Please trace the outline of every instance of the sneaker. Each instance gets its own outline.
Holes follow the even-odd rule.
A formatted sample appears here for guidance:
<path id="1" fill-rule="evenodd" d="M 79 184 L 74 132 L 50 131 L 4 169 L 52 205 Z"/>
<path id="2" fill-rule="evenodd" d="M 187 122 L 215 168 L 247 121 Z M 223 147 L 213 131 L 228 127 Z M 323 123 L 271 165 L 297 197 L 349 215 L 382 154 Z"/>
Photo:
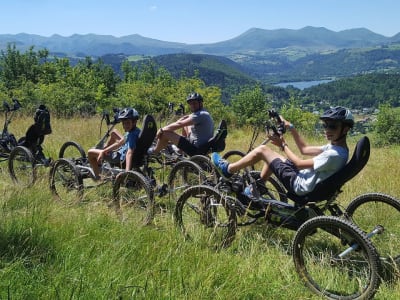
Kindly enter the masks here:
<path id="1" fill-rule="evenodd" d="M 211 160 L 214 166 L 220 175 L 227 179 L 229 179 L 232 175 L 232 174 L 228 172 L 228 168 L 229 164 L 226 160 L 222 159 L 218 153 L 214 152 L 211 156 Z"/>

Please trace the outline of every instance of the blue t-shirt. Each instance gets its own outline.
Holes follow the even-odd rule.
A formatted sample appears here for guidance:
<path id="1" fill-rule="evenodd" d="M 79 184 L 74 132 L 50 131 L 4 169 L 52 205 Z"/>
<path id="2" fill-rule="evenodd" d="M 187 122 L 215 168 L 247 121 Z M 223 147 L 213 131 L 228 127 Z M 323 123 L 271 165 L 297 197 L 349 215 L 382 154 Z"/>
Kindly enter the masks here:
<path id="1" fill-rule="evenodd" d="M 120 152 L 120 160 L 123 161 L 125 160 L 126 154 L 128 150 L 128 149 L 132 149 L 132 150 L 136 148 L 136 143 L 140 133 L 140 129 L 136 127 L 136 128 L 128 132 L 125 132 L 124 137 L 125 142 L 117 151 L 119 154 Z"/>

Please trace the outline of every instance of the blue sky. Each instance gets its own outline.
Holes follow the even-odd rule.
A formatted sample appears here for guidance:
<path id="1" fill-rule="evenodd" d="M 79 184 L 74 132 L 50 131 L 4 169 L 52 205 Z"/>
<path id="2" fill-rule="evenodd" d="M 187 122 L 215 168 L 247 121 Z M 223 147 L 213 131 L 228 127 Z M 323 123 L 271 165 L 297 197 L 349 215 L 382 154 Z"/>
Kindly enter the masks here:
<path id="1" fill-rule="evenodd" d="M 133 34 L 139 34 L 145 37 L 166 41 L 189 43 L 212 43 L 231 39 L 254 27 L 271 30 L 280 28 L 299 29 L 308 26 L 323 27 L 335 31 L 364 27 L 376 33 L 390 37 L 400 32 L 400 0 L 236 0 L 47 0 L 3 0 L 0 7 L 0 34 L 8 34 L 27 33 L 48 36 L 55 34 L 66 36 L 91 33 L 109 35 L 118 37 Z"/>

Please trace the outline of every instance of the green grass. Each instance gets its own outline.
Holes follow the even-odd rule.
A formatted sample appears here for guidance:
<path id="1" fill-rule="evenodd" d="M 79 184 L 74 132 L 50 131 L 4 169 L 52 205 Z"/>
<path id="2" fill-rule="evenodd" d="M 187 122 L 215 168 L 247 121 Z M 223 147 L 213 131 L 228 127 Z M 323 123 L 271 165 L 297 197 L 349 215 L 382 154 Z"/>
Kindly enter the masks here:
<path id="1" fill-rule="evenodd" d="M 242 228 L 230 248 L 216 252 L 204 246 L 185 241 L 174 225 L 171 212 L 157 215 L 153 225 L 144 227 L 134 220 L 122 222 L 114 210 L 107 206 L 108 199 L 91 195 L 90 201 L 67 208 L 54 201 L 47 185 L 48 168 L 41 170 L 40 180 L 30 189 L 19 188 L 13 185 L 7 173 L 6 164 L 1 163 L 0 188 L 2 194 L 0 216 L 0 299 L 308 299 L 320 299 L 304 287 L 295 271 L 290 251 L 290 243 L 294 233 L 284 229 L 273 229 L 261 223 Z M 339 200 L 344 206 L 357 195 L 368 192 L 384 192 L 400 198 L 400 190 L 398 186 L 400 151 L 399 147 L 373 148 L 370 160 L 366 168 L 353 180 L 345 186 Z M 53 120 L 53 134 L 47 137 L 44 144 L 46 154 L 55 158 L 62 143 L 68 140 L 75 140 L 82 144 L 86 150 L 98 140 L 98 119 L 73 119 L 69 120 Z M 250 135 L 250 131 L 230 130 L 226 150 L 237 148 L 246 151 Z M 384 283 L 380 288 L 375 299 L 398 299 L 400 295 L 399 283 L 391 285 Z M 31 119 L 13 120 L 10 130 L 20 137 L 31 122 Z M 350 147 L 354 148 L 356 138 L 350 138 Z M 321 138 L 314 142 L 324 142 Z"/>

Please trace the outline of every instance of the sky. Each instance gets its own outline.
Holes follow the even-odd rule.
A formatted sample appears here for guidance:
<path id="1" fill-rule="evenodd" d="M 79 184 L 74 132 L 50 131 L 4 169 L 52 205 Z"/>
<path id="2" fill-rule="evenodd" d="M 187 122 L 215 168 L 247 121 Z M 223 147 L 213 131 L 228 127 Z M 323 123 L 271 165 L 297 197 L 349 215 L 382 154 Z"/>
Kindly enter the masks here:
<path id="1" fill-rule="evenodd" d="M 300 29 L 307 26 L 322 27 L 335 31 L 357 28 L 365 28 L 389 38 L 400 32 L 400 0 L 394 0 L 0 0 L 0 34 L 15 34 L 22 33 L 35 34 L 48 37 L 55 34 L 67 37 L 76 34 L 89 34 L 112 35 L 116 37 L 138 34 L 144 37 L 165 41 L 191 44 L 220 42 L 234 38 L 252 28 L 271 30 L 276 29 Z"/>

